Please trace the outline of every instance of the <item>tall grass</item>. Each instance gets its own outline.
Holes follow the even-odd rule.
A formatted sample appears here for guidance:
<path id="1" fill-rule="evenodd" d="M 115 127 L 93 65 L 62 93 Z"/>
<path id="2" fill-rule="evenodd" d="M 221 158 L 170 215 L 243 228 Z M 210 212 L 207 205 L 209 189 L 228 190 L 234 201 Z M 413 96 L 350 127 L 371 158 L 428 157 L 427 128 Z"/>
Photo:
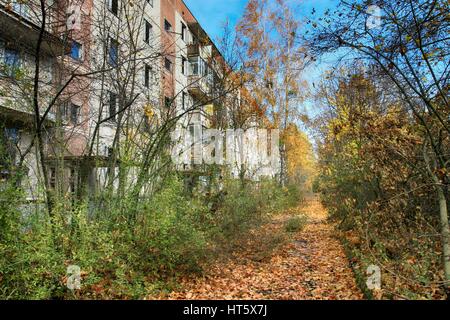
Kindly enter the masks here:
<path id="1" fill-rule="evenodd" d="M 189 196 L 179 178 L 169 178 L 160 191 L 149 199 L 143 199 L 138 203 L 125 199 L 104 198 L 101 206 L 88 200 L 74 204 L 70 201 L 59 200 L 51 217 L 38 205 L 26 215 L 23 205 L 24 200 L 21 191 L 12 184 L 3 183 L 0 195 L 0 299 L 42 299 L 141 298 L 151 290 L 162 287 L 175 274 L 200 271 L 209 261 L 210 253 L 218 241 L 233 239 L 252 227 L 256 226 L 270 214 L 295 203 L 299 196 L 297 188 L 283 189 L 270 180 L 257 184 L 248 183 L 245 188 L 235 180 L 226 181 L 223 188 L 207 195 Z M 65 284 L 71 275 L 67 273 L 67 268 L 72 265 L 80 266 L 81 272 L 81 290 L 70 291 Z"/>

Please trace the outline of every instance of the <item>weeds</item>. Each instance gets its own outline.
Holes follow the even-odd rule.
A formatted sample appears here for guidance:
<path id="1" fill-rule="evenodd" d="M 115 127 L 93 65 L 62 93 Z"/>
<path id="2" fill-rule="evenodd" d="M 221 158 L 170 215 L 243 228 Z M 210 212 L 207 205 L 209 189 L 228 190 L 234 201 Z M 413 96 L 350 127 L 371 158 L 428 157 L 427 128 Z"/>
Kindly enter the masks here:
<path id="1" fill-rule="evenodd" d="M 226 242 L 233 242 L 254 227 L 262 223 L 270 213 L 290 205 L 295 197 L 286 189 L 280 189 L 275 183 L 267 181 L 259 185 L 249 184 L 244 188 L 235 180 L 226 181 L 222 190 L 208 196 L 189 196 L 183 189 L 183 183 L 177 178 L 172 177 L 165 182 L 163 188 L 150 198 L 135 203 L 130 200 L 103 197 L 102 206 L 92 207 L 88 200 L 69 204 L 62 200 L 56 203 L 51 219 L 38 204 L 27 206 L 28 210 L 23 210 L 23 194 L 12 185 L 3 185 L 0 204 L 0 299 L 51 299 L 140 298 L 148 291 L 163 290 L 168 286 L 173 286 L 173 277 L 181 273 L 199 272 L 209 261 L 215 248 Z M 65 287 L 68 277 L 67 268 L 71 265 L 80 266 L 82 289 L 73 292 Z M 279 239 L 267 239 L 267 246 L 277 245 Z M 215 206 L 209 205 L 212 198 L 220 199 Z"/>
<path id="2" fill-rule="evenodd" d="M 300 231 L 303 230 L 306 225 L 307 221 L 307 217 L 303 215 L 299 216 L 299 215 L 291 217 L 286 221 L 285 226 L 285 230 L 290 233 L 295 233 Z"/>

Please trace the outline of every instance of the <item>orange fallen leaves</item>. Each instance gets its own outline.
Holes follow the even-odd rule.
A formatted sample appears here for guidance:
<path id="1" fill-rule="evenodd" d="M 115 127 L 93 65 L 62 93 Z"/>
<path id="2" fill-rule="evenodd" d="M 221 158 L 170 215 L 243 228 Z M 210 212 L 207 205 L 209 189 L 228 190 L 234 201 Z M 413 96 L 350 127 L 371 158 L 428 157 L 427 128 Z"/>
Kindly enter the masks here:
<path id="1" fill-rule="evenodd" d="M 258 249 L 258 233 L 265 234 L 274 234 L 283 230 L 283 224 L 289 216 L 288 214 L 276 216 L 273 221 L 254 231 L 257 234 L 252 235 L 253 243 L 248 243 L 231 258 L 224 261 L 217 262 L 209 268 L 202 277 L 188 277 L 180 280 L 183 289 L 149 299 L 175 299 L 218 300 L 243 299 L 296 300 L 313 299 L 317 300 L 328 299 L 362 299 L 363 295 L 358 288 L 341 244 L 334 236 L 333 227 L 326 223 L 326 213 L 323 207 L 316 201 L 309 201 L 306 206 L 300 207 L 294 210 L 308 215 L 310 221 L 304 230 L 294 234 L 288 242 L 280 245 L 266 258 L 261 260 L 255 259 L 255 253 Z"/>

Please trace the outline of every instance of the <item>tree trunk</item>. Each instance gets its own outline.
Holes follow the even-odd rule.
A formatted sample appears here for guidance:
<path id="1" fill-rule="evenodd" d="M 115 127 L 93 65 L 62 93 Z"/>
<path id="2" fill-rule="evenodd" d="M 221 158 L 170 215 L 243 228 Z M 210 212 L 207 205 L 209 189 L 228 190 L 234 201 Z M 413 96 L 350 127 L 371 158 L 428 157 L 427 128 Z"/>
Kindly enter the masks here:
<path id="1" fill-rule="evenodd" d="M 284 143 L 282 144 L 281 144 L 279 148 L 280 154 L 280 185 L 284 187 L 287 183 L 287 165 L 286 148 Z"/>
<path id="2" fill-rule="evenodd" d="M 440 222 L 442 249 L 442 255 L 445 279 L 445 288 L 448 296 L 450 293 L 450 232 L 448 212 L 447 201 L 444 190 L 444 186 L 441 180 L 436 175 L 433 171 L 430 165 L 430 160 L 428 155 L 426 151 L 426 144 L 424 144 L 423 154 L 427 170 L 433 181 L 437 192 L 439 204 Z"/>
<path id="3" fill-rule="evenodd" d="M 444 191 L 442 186 L 437 186 L 437 190 L 438 194 L 439 202 L 440 217 L 441 229 L 442 244 L 443 252 L 443 262 L 445 277 L 447 294 L 450 294 L 450 233 L 448 213 L 447 200 L 445 196 Z M 434 178 L 438 181 L 437 177 Z"/>

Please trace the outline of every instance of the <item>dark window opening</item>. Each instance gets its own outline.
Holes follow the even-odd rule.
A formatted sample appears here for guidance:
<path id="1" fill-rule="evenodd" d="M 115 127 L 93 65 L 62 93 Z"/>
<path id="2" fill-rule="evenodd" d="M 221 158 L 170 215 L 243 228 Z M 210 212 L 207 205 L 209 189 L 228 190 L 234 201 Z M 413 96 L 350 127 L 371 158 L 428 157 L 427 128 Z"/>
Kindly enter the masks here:
<path id="1" fill-rule="evenodd" d="M 117 41 L 111 38 L 109 40 L 109 48 L 108 52 L 109 60 L 109 64 L 115 67 L 117 67 L 118 63 L 118 49 L 119 45 Z"/>
<path id="2" fill-rule="evenodd" d="M 107 5 L 109 10 L 116 16 L 118 15 L 118 0 L 107 0 Z"/>
<path id="3" fill-rule="evenodd" d="M 144 73 L 145 71 L 144 80 L 144 86 L 147 88 L 151 87 L 150 86 L 150 81 L 151 67 L 147 64 L 146 63 L 144 69 L 145 69 Z"/>
<path id="4" fill-rule="evenodd" d="M 182 58 L 182 64 L 181 68 L 183 76 L 184 75 L 186 75 L 186 68 L 187 60 L 183 55 Z"/>
<path id="5" fill-rule="evenodd" d="M 71 168 L 70 172 L 70 176 L 69 191 L 72 195 L 75 195 L 76 191 L 76 173 L 75 169 Z"/>
<path id="6" fill-rule="evenodd" d="M 147 21 L 145 21 L 145 37 L 144 41 L 149 45 L 152 37 L 153 30 L 153 26 Z"/>
<path id="7" fill-rule="evenodd" d="M 58 118 L 63 122 L 67 122 L 69 119 L 70 112 L 69 112 L 71 103 L 66 102 L 62 104 L 61 104 L 59 108 L 59 115 L 56 116 L 61 118 Z"/>
<path id="8" fill-rule="evenodd" d="M 70 123 L 71 121 L 72 125 L 76 125 L 79 124 L 80 120 L 80 111 L 81 107 L 80 106 L 73 103 L 71 103 L 70 108 Z"/>
<path id="9" fill-rule="evenodd" d="M 109 121 L 114 122 L 118 121 L 117 120 L 117 94 L 112 92 L 109 92 Z"/>
<path id="10" fill-rule="evenodd" d="M 55 167 L 51 167 L 50 170 L 50 178 L 49 180 L 50 188 L 54 190 L 55 188 L 56 190 L 56 169 Z"/>
<path id="11" fill-rule="evenodd" d="M 168 97 L 165 97 L 165 104 L 166 108 L 170 108 L 172 104 L 172 99 Z"/>
<path id="12" fill-rule="evenodd" d="M 182 22 L 181 23 L 181 37 L 183 41 L 186 41 L 187 39 L 187 34 L 186 36 L 187 29 L 186 25 Z"/>
<path id="13" fill-rule="evenodd" d="M 165 31 L 169 32 L 172 31 L 172 26 L 170 22 L 166 19 L 164 21 L 164 27 Z"/>
<path id="14" fill-rule="evenodd" d="M 167 71 L 172 72 L 172 61 L 169 60 L 171 59 L 165 58 L 165 67 Z"/>

